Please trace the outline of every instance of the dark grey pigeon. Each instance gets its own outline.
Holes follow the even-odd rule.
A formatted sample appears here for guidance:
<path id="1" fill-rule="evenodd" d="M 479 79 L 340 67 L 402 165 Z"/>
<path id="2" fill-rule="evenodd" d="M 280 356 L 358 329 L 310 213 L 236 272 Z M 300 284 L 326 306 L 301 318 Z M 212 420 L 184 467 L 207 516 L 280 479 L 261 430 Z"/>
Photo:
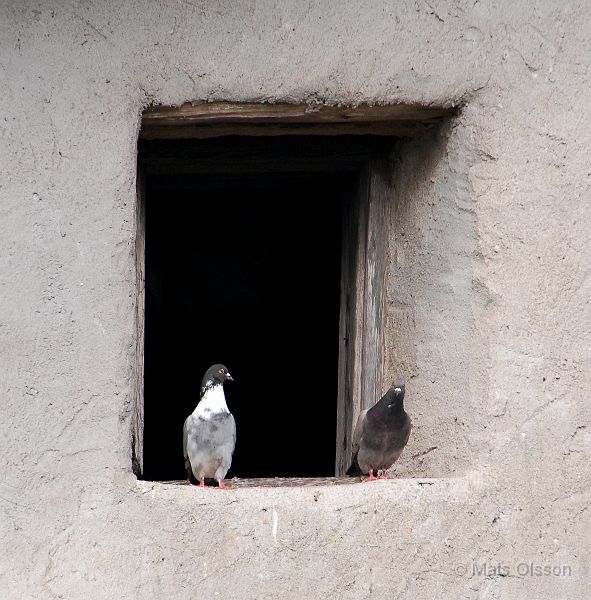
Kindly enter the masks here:
<path id="1" fill-rule="evenodd" d="M 356 425 L 353 438 L 352 463 L 347 471 L 347 475 L 369 474 L 369 479 L 375 479 L 374 473 L 382 472 L 382 477 L 387 478 L 387 471 L 397 460 L 408 441 L 411 429 L 411 421 L 403 406 L 405 387 L 403 380 L 395 380 L 392 386 L 380 400 L 372 407 L 361 412 Z"/>
<path id="2" fill-rule="evenodd" d="M 235 421 L 227 406 L 223 387 L 224 381 L 234 381 L 225 365 L 217 364 L 209 368 L 205 374 L 202 384 L 199 403 L 191 415 L 186 419 L 183 429 L 183 447 L 185 466 L 190 482 L 205 487 L 205 478 L 217 480 L 220 488 L 225 488 L 223 481 L 230 467 L 236 440 L 236 430 Z"/>

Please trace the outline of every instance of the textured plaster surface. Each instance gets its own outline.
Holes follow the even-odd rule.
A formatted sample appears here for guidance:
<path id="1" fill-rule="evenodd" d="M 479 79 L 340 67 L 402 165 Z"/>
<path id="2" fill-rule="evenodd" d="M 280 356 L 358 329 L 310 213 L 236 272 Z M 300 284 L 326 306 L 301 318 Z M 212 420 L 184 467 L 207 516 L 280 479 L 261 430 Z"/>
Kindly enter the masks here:
<path id="1" fill-rule="evenodd" d="M 3 404 L 0 431 L 0 595 L 1 599 L 110 598 L 465 598 L 566 599 L 589 597 L 591 320 L 591 153 L 590 16 L 586 2 L 286 2 L 2 2 L 0 19 L 0 395 Z M 416 427 L 394 481 L 312 488 L 246 489 L 223 492 L 135 481 L 130 462 L 130 415 L 134 389 L 134 224 L 136 137 L 143 105 L 225 99 L 246 101 L 464 104 L 460 115 L 434 134 L 399 145 L 395 154 L 392 268 L 389 290 L 388 369 L 409 377 L 408 407 Z M 570 567 L 563 575 L 529 575 L 527 567 Z"/>

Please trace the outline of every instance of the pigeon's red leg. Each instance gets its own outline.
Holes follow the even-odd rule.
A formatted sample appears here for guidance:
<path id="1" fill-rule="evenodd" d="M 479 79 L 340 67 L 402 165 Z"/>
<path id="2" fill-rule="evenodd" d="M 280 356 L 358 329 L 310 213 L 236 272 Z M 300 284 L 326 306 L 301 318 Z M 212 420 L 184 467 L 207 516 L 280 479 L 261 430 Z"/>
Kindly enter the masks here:
<path id="1" fill-rule="evenodd" d="M 207 487 L 204 482 L 204 478 L 201 478 L 200 480 L 199 487 Z"/>
<path id="2" fill-rule="evenodd" d="M 219 480 L 218 484 L 218 488 L 221 489 L 228 489 L 226 485 L 223 482 L 223 480 Z"/>
<path id="3" fill-rule="evenodd" d="M 377 479 L 377 477 L 375 477 L 373 473 L 373 469 L 370 469 L 369 472 L 368 478 L 364 480 L 363 481 L 363 482 L 372 481 Z"/>

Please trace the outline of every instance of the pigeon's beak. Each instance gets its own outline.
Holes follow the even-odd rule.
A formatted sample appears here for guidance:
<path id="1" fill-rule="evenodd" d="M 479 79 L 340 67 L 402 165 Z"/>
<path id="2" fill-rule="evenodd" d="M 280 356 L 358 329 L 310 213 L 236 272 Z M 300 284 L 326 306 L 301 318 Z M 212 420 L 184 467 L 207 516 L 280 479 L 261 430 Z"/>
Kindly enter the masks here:
<path id="1" fill-rule="evenodd" d="M 234 379 L 230 374 L 231 373 L 227 373 L 227 377 L 226 375 L 227 380 L 232 381 L 233 383 Z"/>

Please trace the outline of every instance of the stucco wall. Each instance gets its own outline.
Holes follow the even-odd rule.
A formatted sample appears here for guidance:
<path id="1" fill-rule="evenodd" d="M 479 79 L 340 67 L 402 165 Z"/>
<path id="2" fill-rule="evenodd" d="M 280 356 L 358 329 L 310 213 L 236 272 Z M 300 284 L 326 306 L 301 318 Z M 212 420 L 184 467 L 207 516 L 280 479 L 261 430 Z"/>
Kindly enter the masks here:
<path id="1" fill-rule="evenodd" d="M 0 598 L 47 598 L 303 598 L 587 598 L 589 585 L 590 474 L 591 242 L 590 16 L 584 2 L 221 2 L 3 2 L 0 20 L 1 135 L 0 154 L 0 461 Z M 465 105 L 459 117 L 433 138 L 405 142 L 397 155 L 394 263 L 390 288 L 390 368 L 413 376 L 407 400 L 416 427 L 398 473 L 440 477 L 314 488 L 236 490 L 228 493 L 135 481 L 130 464 L 130 409 L 133 396 L 135 280 L 133 254 L 136 140 L 141 108 L 151 102 L 172 104 L 209 99 L 344 103 L 413 101 Z M 570 574 L 543 576 L 524 574 L 528 566 L 569 566 Z"/>

